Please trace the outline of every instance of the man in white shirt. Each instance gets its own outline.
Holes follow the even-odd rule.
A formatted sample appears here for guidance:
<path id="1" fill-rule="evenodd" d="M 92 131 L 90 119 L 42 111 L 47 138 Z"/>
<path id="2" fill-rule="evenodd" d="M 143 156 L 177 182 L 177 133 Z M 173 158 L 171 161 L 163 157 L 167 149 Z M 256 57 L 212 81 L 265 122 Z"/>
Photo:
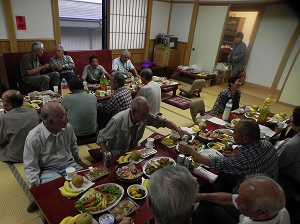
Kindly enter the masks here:
<path id="1" fill-rule="evenodd" d="M 220 223 L 225 224 L 253 224 L 257 223 L 272 224 L 290 224 L 290 219 L 288 211 L 285 208 L 285 197 L 284 192 L 280 185 L 272 179 L 266 176 L 260 176 L 252 177 L 244 181 L 240 186 L 238 194 L 232 194 L 223 192 L 209 193 L 199 193 L 196 198 L 195 202 L 200 202 L 199 206 L 193 215 L 193 223 L 212 223 L 216 224 Z M 240 211 L 239 222 L 238 222 L 226 212 L 226 206 L 231 206 L 233 205 Z M 213 203 L 214 204 L 202 203 L 205 201 Z M 207 213 L 203 210 L 209 209 Z"/>
<path id="2" fill-rule="evenodd" d="M 137 96 L 144 96 L 148 101 L 150 109 L 150 112 L 155 115 L 159 114 L 160 113 L 161 93 L 161 89 L 158 83 L 153 81 L 152 80 L 153 74 L 151 70 L 152 69 L 146 68 L 142 70 L 140 74 L 142 83 L 145 85 L 138 91 Z"/>
<path id="3" fill-rule="evenodd" d="M 133 76 L 138 77 L 139 77 L 138 73 L 131 61 L 130 59 L 131 53 L 127 50 L 123 50 L 120 56 L 120 57 L 114 59 L 112 63 L 112 72 L 116 72 L 117 71 L 121 72 L 124 76 L 125 78 Z"/>

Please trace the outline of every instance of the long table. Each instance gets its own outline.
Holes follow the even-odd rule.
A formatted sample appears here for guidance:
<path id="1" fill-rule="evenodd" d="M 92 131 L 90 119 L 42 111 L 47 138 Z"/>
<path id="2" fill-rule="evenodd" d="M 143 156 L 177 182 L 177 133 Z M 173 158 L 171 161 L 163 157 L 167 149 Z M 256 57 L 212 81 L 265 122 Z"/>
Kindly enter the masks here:
<path id="1" fill-rule="evenodd" d="M 68 199 L 63 197 L 60 192 L 58 188 L 62 187 L 66 178 L 62 177 L 52 181 L 30 189 L 30 193 L 40 209 L 43 216 L 43 222 L 46 224 L 55 224 L 60 223 L 61 220 L 67 216 L 74 216 L 80 212 L 74 207 L 74 203 L 81 197 L 83 193 L 78 197 L 74 199 Z M 157 157 L 169 157 L 176 160 L 178 154 L 174 148 L 170 149 L 163 145 L 160 141 L 163 136 L 159 134 L 155 133 L 150 136 L 156 140 L 154 142 L 157 153 L 149 157 L 145 160 L 138 164 L 143 167 L 146 162 L 150 159 Z M 102 178 L 95 181 L 95 186 L 107 183 L 116 183 L 120 185 L 124 188 L 124 194 L 123 198 L 129 197 L 126 191 L 129 185 L 121 182 L 117 178 L 115 172 L 115 167 L 118 163 L 116 162 L 120 155 L 112 157 L 111 166 L 109 167 L 110 173 L 108 176 Z M 134 220 L 135 223 L 144 223 L 148 220 L 153 218 L 152 214 L 147 202 L 147 199 L 135 200 L 135 202 L 140 206 L 137 211 L 130 215 Z M 198 176 L 198 185 L 203 185 L 209 182 Z M 99 162 L 92 165 L 95 167 L 103 165 L 103 162 Z M 140 147 L 134 149 L 140 149 L 145 146 L 145 142 L 146 141 L 142 142 Z M 98 221 L 100 214 L 92 216 Z"/>

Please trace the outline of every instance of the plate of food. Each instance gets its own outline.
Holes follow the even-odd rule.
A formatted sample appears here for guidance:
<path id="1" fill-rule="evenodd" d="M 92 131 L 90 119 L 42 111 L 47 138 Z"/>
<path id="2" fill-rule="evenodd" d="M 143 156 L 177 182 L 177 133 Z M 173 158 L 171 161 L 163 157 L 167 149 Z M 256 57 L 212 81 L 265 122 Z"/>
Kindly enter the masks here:
<path id="1" fill-rule="evenodd" d="M 231 123 L 226 123 L 224 126 L 225 128 L 230 129 L 232 130 L 234 127 L 235 126 Z"/>
<path id="2" fill-rule="evenodd" d="M 140 181 L 142 177 L 143 173 L 143 171 L 141 167 L 137 164 L 131 162 L 129 163 L 124 163 L 120 164 L 115 167 L 115 170 L 117 177 L 118 180 L 125 183 L 135 183 Z"/>
<path id="3" fill-rule="evenodd" d="M 143 169 L 144 174 L 148 177 L 152 176 L 151 175 L 151 174 L 160 169 L 164 166 L 167 165 L 176 165 L 176 163 L 172 158 L 166 157 L 157 157 L 150 160 L 146 163 L 144 164 Z"/>
<path id="4" fill-rule="evenodd" d="M 243 115 L 247 118 L 250 118 L 255 120 L 256 122 L 259 116 L 259 113 L 255 112 L 247 112 Z"/>
<path id="5" fill-rule="evenodd" d="M 191 146 L 198 152 L 202 149 L 206 147 L 205 143 L 201 142 L 198 140 L 195 139 L 191 141 L 187 144 Z M 178 143 L 176 146 L 176 150 L 178 153 L 182 153 L 178 150 Z"/>
<path id="6" fill-rule="evenodd" d="M 175 136 L 171 135 L 170 136 L 164 137 L 161 141 L 162 144 L 169 148 L 171 148 L 175 147 L 178 141 L 178 140 Z"/>
<path id="7" fill-rule="evenodd" d="M 77 208 L 81 213 L 98 214 L 102 213 L 108 210 L 116 205 L 122 198 L 124 194 L 124 189 L 120 185 L 113 183 L 107 183 L 105 184 L 99 185 L 89 189 L 76 203 L 75 201 L 75 208 Z"/>
<path id="8" fill-rule="evenodd" d="M 196 134 L 195 139 L 196 139 L 203 142 L 209 142 L 217 140 L 217 136 L 214 136 L 213 132 L 212 134 L 212 130 L 206 132 L 201 130 L 202 131 L 200 131 Z"/>
<path id="9" fill-rule="evenodd" d="M 139 208 L 139 206 L 129 198 L 126 198 L 121 201 L 114 207 L 108 210 L 114 216 L 117 221 L 120 221 L 125 217 L 129 215 L 135 211 Z"/>
<path id="10" fill-rule="evenodd" d="M 42 100 L 32 100 L 31 103 L 40 104 L 42 103 Z"/>
<path id="11" fill-rule="evenodd" d="M 103 166 L 98 166 L 100 167 L 95 167 L 91 170 L 87 172 L 84 173 L 85 176 L 91 181 L 93 181 L 98 179 L 109 174 L 110 173 L 108 169 L 107 168 Z"/>
<path id="12" fill-rule="evenodd" d="M 155 154 L 155 153 L 158 151 L 153 148 L 144 148 L 138 151 L 142 152 L 141 153 L 141 158 L 145 159 L 146 158 L 150 156 Z"/>
<path id="13" fill-rule="evenodd" d="M 236 118 L 231 120 L 231 124 L 235 125 L 242 119 L 240 118 Z"/>
<path id="14" fill-rule="evenodd" d="M 238 114 L 242 114 L 246 111 L 242 108 L 239 108 L 234 110 L 231 112 Z"/>

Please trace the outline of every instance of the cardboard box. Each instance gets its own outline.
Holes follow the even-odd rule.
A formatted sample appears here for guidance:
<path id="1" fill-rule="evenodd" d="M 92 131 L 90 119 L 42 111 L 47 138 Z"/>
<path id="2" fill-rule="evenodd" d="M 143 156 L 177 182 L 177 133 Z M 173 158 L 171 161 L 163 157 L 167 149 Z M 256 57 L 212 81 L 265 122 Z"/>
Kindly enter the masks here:
<path id="1" fill-rule="evenodd" d="M 222 84 L 224 80 L 224 76 L 225 77 L 222 73 L 221 75 L 217 75 L 216 79 L 217 79 L 215 84 L 217 85 L 218 84 Z"/>
<path id="2" fill-rule="evenodd" d="M 156 45 L 154 49 L 154 56 L 153 63 L 154 61 L 155 65 L 162 66 L 168 66 L 170 53 L 170 47 L 168 47 L 161 45 Z"/>

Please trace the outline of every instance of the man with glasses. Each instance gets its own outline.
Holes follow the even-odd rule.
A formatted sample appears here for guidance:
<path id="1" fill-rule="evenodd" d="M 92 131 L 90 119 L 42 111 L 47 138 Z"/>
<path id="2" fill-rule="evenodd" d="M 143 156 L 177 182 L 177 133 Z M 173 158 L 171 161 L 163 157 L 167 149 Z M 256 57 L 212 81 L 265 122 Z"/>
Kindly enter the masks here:
<path id="1" fill-rule="evenodd" d="M 126 78 L 131 77 L 132 75 L 135 77 L 139 77 L 138 73 L 131 61 L 130 59 L 131 53 L 126 49 L 127 50 L 123 50 L 120 56 L 120 57 L 114 59 L 112 63 L 112 72 L 116 72 L 117 71 L 121 72 L 124 76 Z"/>
<path id="2" fill-rule="evenodd" d="M 120 112 L 113 117 L 106 126 L 106 127 L 99 131 L 97 140 L 97 144 L 100 145 L 101 151 L 103 153 L 107 151 L 111 152 L 113 156 L 125 152 L 129 149 L 139 146 L 139 141 L 143 136 L 146 125 L 152 126 L 157 128 L 162 127 L 166 127 L 170 129 L 178 132 L 181 137 L 185 134 L 191 137 L 189 133 L 181 129 L 172 122 L 165 119 L 160 116 L 149 113 L 149 106 L 148 102 L 146 98 L 141 96 L 137 96 L 132 100 L 130 108 L 126 110 Z"/>
<path id="3" fill-rule="evenodd" d="M 59 86 L 60 82 L 60 76 L 58 72 L 50 70 L 52 69 L 52 65 L 51 63 L 47 63 L 43 65 L 40 64 L 39 59 L 43 54 L 44 52 L 44 45 L 40 42 L 34 42 L 31 47 L 31 52 L 27 54 L 25 54 L 21 60 L 20 65 L 20 69 L 23 81 L 28 85 L 36 88 L 36 90 L 41 90 L 43 91 L 48 90 L 54 86 Z"/>

